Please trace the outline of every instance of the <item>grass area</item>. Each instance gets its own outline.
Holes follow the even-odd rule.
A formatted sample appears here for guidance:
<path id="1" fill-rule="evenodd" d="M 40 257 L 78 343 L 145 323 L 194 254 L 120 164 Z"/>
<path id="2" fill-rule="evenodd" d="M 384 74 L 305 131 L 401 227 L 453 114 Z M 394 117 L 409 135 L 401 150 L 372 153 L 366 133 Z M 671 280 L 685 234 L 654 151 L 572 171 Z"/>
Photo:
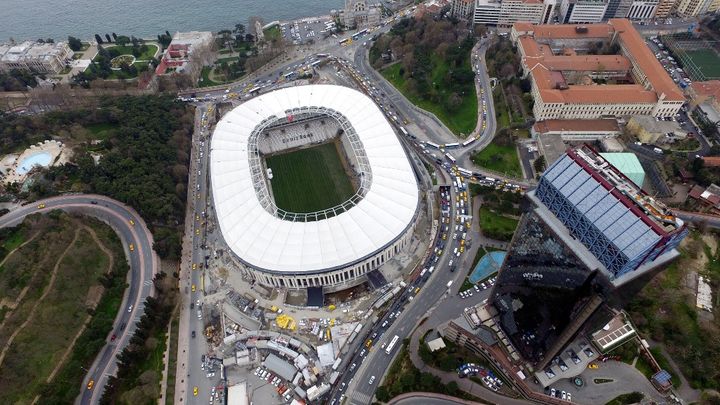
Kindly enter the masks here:
<path id="1" fill-rule="evenodd" d="M 478 166 L 512 177 L 518 178 L 522 176 L 520 165 L 515 146 L 501 145 L 493 141 L 486 148 L 472 156 L 471 160 Z"/>
<path id="2" fill-rule="evenodd" d="M 679 388 L 682 384 L 677 374 L 677 372 L 670 364 L 670 363 L 659 348 L 655 347 L 650 349 L 653 356 L 658 363 L 661 368 L 669 372 L 671 376 L 671 380 L 674 387 Z"/>
<path id="3" fill-rule="evenodd" d="M 80 366 L 87 367 L 104 342 L 120 303 L 125 285 L 123 281 L 113 288 L 112 282 L 100 283 L 110 269 L 110 258 L 94 240 L 88 228 L 95 231 L 105 247 L 109 247 L 115 264 L 124 256 L 122 248 L 109 227 L 94 220 L 73 218 L 65 214 L 53 213 L 47 216 L 38 216 L 30 219 L 33 231 L 41 234 L 8 258 L 7 264 L 12 266 L 13 272 L 4 272 L 0 277 L 4 285 L 8 284 L 6 277 L 21 276 L 28 290 L 0 331 L 0 345 L 10 345 L 0 371 L 0 400 L 4 403 L 30 403 L 38 395 L 43 395 L 39 403 L 63 403 L 77 395 L 83 372 Z M 89 319 L 88 329 L 80 336 L 50 386 L 45 383 L 84 324 Z M 53 283 L 51 276 L 57 265 L 57 272 Z M 73 369 L 67 371 L 69 364 L 73 364 Z M 23 326 L 27 318 L 32 320 Z M 111 290 L 115 295 L 105 293 Z M 57 401 L 61 396 L 65 401 Z"/>
<path id="4" fill-rule="evenodd" d="M 147 50 L 139 55 L 135 60 L 149 60 L 154 57 L 155 53 L 157 50 L 157 46 L 152 44 L 144 44 L 147 45 Z M 119 46 L 109 47 L 106 49 L 116 49 L 122 55 L 126 54 L 130 55 L 134 54 L 132 52 L 133 49 L 131 45 L 130 46 L 126 45 L 127 46 Z"/>
<path id="5" fill-rule="evenodd" d="M 511 120 L 510 114 L 506 100 L 502 91 L 502 85 L 498 85 L 493 89 L 493 93 L 494 107 L 496 112 L 497 130 L 510 126 Z"/>
<path id="6" fill-rule="evenodd" d="M 232 53 L 232 50 L 228 49 L 223 49 L 218 52 L 218 53 L 222 55 Z"/>
<path id="7" fill-rule="evenodd" d="M 494 235 L 496 236 L 505 235 L 510 237 L 506 238 L 500 240 L 509 240 L 512 236 L 516 228 L 517 228 L 518 220 L 498 214 L 485 207 L 481 207 L 479 213 L 479 222 L 482 232 L 487 235 Z"/>
<path id="8" fill-rule="evenodd" d="M 199 87 L 209 87 L 219 85 L 223 83 L 214 82 L 209 76 L 212 70 L 212 67 L 208 66 L 204 66 L 201 73 L 201 77 L 199 83 Z"/>
<path id="9" fill-rule="evenodd" d="M 478 105 L 477 96 L 473 84 L 467 88 L 460 104 L 457 108 L 449 110 L 444 106 L 427 99 L 420 98 L 410 91 L 407 87 L 406 81 L 401 72 L 402 64 L 398 63 L 381 70 L 380 73 L 389 81 L 407 98 L 414 104 L 421 108 L 433 113 L 452 131 L 458 135 L 462 134 L 466 135 L 473 131 L 477 125 Z M 447 96 L 442 89 L 442 82 L 449 68 L 448 64 L 437 55 L 433 55 L 431 59 L 433 66 L 431 77 L 436 84 L 435 90 L 439 92 L 442 96 Z M 470 60 L 469 55 L 463 63 L 470 67 Z"/>
<path id="10" fill-rule="evenodd" d="M 94 139 L 105 140 L 111 135 L 111 131 L 117 128 L 117 125 L 112 123 L 106 122 L 105 123 L 101 123 L 89 125 L 85 127 L 92 135 Z"/>
<path id="11" fill-rule="evenodd" d="M 176 310 L 172 322 L 172 332 L 170 338 L 169 350 L 168 371 L 166 390 L 166 405 L 173 405 L 174 401 L 176 377 L 176 369 L 178 345 L 179 315 L 179 311 Z"/>
<path id="12" fill-rule="evenodd" d="M 279 40 L 282 38 L 282 33 L 280 27 L 276 25 L 267 29 L 263 30 L 264 37 L 267 42 L 271 42 Z"/>
<path id="13" fill-rule="evenodd" d="M 631 392 L 633 393 L 623 394 L 608 402 L 606 405 L 628 405 L 638 403 L 644 398 L 643 394 L 639 392 Z"/>
<path id="14" fill-rule="evenodd" d="M 637 360 L 635 364 L 635 368 L 643 374 L 646 378 L 650 379 L 654 373 L 652 367 L 648 361 L 642 356 L 638 356 Z"/>
<path id="15" fill-rule="evenodd" d="M 686 54 L 705 76 L 707 79 L 720 78 L 720 56 L 714 51 L 710 49 L 700 49 L 698 50 L 685 51 Z"/>
<path id="16" fill-rule="evenodd" d="M 272 189 L 276 204 L 279 208 L 292 212 L 304 213 L 317 211 L 329 208 L 339 204 L 350 198 L 354 192 L 353 187 L 342 165 L 335 143 L 327 143 L 319 146 L 287 153 L 271 156 L 266 159 L 267 167 L 273 170 Z"/>

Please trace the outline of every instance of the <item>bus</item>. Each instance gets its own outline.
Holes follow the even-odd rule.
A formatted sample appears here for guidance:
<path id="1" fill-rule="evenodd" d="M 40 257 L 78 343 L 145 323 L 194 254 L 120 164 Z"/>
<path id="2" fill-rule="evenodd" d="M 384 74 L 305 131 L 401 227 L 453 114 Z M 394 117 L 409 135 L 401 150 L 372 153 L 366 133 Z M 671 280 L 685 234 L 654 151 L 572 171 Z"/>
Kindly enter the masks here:
<path id="1" fill-rule="evenodd" d="M 458 171 L 463 175 L 466 177 L 472 177 L 472 172 L 469 170 L 465 169 L 461 167 L 458 167 Z"/>
<path id="2" fill-rule="evenodd" d="M 405 128 L 401 126 L 400 125 L 400 130 L 406 137 L 410 135 L 409 134 Z"/>
<path id="3" fill-rule="evenodd" d="M 324 58 L 330 56 L 327 54 L 323 53 L 319 53 L 315 55 L 319 58 Z"/>
<path id="4" fill-rule="evenodd" d="M 436 149 L 440 149 L 440 146 L 437 144 L 430 142 L 425 142 L 426 145 L 432 147 Z"/>
<path id="5" fill-rule="evenodd" d="M 284 78 L 290 80 L 294 79 L 296 77 L 297 73 L 294 71 L 292 71 L 284 75 Z"/>
<path id="6" fill-rule="evenodd" d="M 252 88 L 246 92 L 250 95 L 256 95 L 260 92 L 261 88 L 262 87 L 256 87 Z"/>
<path id="7" fill-rule="evenodd" d="M 352 43 L 352 38 L 348 38 L 350 37 L 343 39 L 339 41 L 339 45 L 343 46 L 348 45 Z"/>
<path id="8" fill-rule="evenodd" d="M 460 144 L 458 143 L 449 143 L 445 145 L 446 150 L 447 149 L 451 149 L 458 148 L 460 147 Z"/>
<path id="9" fill-rule="evenodd" d="M 364 29 L 352 35 L 352 39 L 355 40 L 356 40 L 367 33 L 368 31 L 368 29 Z"/>
<path id="10" fill-rule="evenodd" d="M 392 351 L 395 345 L 399 339 L 399 335 L 395 335 L 387 346 L 385 350 L 387 355 L 391 354 Z"/>
<path id="11" fill-rule="evenodd" d="M 471 138 L 462 143 L 462 146 L 465 147 L 466 147 L 476 141 L 477 138 L 473 137 L 474 138 Z"/>
<path id="12" fill-rule="evenodd" d="M 314 67 L 318 66 L 321 62 L 321 60 L 319 60 L 312 62 L 310 65 L 310 67 Z"/>
<path id="13" fill-rule="evenodd" d="M 445 157 L 451 162 L 454 164 L 455 162 L 456 164 L 456 159 L 449 153 L 445 153 Z"/>

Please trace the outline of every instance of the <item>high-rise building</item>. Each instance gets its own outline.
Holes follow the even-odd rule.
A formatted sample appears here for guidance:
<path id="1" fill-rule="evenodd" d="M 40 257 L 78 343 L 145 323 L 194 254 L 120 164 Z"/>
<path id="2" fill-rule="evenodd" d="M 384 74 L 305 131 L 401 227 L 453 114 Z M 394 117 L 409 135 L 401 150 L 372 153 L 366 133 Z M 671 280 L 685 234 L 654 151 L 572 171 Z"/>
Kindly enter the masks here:
<path id="1" fill-rule="evenodd" d="M 614 18 L 626 18 L 631 6 L 633 0 L 609 0 L 608 5 L 603 20 L 608 20 Z"/>
<path id="2" fill-rule="evenodd" d="M 658 0 L 636 0 L 632 2 L 631 7 L 626 17 L 633 20 L 647 20 L 653 18 L 655 14 L 658 4 Z"/>
<path id="3" fill-rule="evenodd" d="M 555 0 L 476 0 L 473 19 L 474 24 L 481 24 L 501 26 L 507 27 L 518 21 L 528 22 L 536 24 L 541 24 L 548 23 L 553 16 L 555 5 Z"/>
<path id="4" fill-rule="evenodd" d="M 475 0 L 451 0 L 450 14 L 454 17 L 460 19 L 466 18 L 473 15 L 474 10 L 474 6 Z"/>
<path id="5" fill-rule="evenodd" d="M 489 301 L 498 313 L 498 322 L 516 350 L 537 369 L 543 369 L 584 326 L 603 324 L 609 308 L 619 307 L 659 269 L 679 255 L 676 248 L 688 232 L 682 220 L 674 216 L 665 206 L 648 196 L 632 181 L 587 145 L 570 149 L 547 169 L 541 178 L 536 189 L 527 194 L 535 208 L 522 218 L 503 263 Z"/>
<path id="6" fill-rule="evenodd" d="M 563 0 L 560 6 L 559 16 L 560 18 L 560 22 L 564 24 L 583 23 L 594 23 L 601 22 L 603 19 L 608 6 L 608 0 Z"/>
<path id="7" fill-rule="evenodd" d="M 677 12 L 680 16 L 687 17 L 692 17 L 700 15 L 705 14 L 713 3 L 715 0 L 679 0 L 677 7 Z"/>
<path id="8" fill-rule="evenodd" d="M 654 18 L 667 18 L 672 10 L 677 1 L 678 0 L 659 0 L 658 6 L 657 6 Z"/>

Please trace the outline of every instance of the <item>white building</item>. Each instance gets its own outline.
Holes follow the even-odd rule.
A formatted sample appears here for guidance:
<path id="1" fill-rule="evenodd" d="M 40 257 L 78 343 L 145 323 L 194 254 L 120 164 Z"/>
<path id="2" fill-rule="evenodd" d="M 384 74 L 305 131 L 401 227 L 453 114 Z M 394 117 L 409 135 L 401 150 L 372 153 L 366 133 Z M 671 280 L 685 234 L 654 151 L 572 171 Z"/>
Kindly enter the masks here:
<path id="1" fill-rule="evenodd" d="M 473 21 L 476 24 L 492 25 L 509 27 L 516 22 L 523 21 L 538 24 L 548 23 L 552 17 L 555 6 L 555 0 L 503 0 L 499 1 L 493 0 L 476 0 Z"/>
<path id="2" fill-rule="evenodd" d="M 293 288 L 324 287 L 329 291 L 347 288 L 365 281 L 369 272 L 377 269 L 409 245 L 413 235 L 419 210 L 419 193 L 414 171 L 400 142 L 384 115 L 370 98 L 350 88 L 331 85 L 309 85 L 279 89 L 248 100 L 225 115 L 217 125 L 212 139 L 210 157 L 212 191 L 219 228 L 226 244 L 245 275 L 265 286 Z M 333 125 L 332 133 L 338 135 L 359 183 L 357 192 L 348 200 L 337 206 L 314 213 L 291 213 L 276 206 L 266 174 L 262 148 L 305 138 L 310 131 L 294 132 L 292 123 L 321 123 L 324 129 Z M 274 128 L 279 127 L 286 131 L 279 134 Z"/>
<path id="3" fill-rule="evenodd" d="M 654 18 L 655 13 L 658 5 L 658 0 L 636 0 L 632 2 L 631 7 L 626 17 L 633 20 L 646 20 Z"/>
<path id="4" fill-rule="evenodd" d="M 459 19 L 463 19 L 473 15 L 474 10 L 474 6 L 475 0 L 452 0 L 450 6 L 450 14 L 454 17 Z"/>
<path id="5" fill-rule="evenodd" d="M 711 8 L 716 8 L 714 0 L 679 0 L 677 4 L 677 12 L 680 16 L 687 17 L 692 17 L 704 14 Z"/>
<path id="6" fill-rule="evenodd" d="M 0 71 L 9 71 L 14 69 L 41 73 L 52 73 L 56 74 L 62 71 L 72 59 L 74 53 L 65 42 L 51 43 L 39 43 L 27 41 L 17 45 L 0 45 Z"/>
<path id="7" fill-rule="evenodd" d="M 560 6 L 559 17 L 560 15 L 560 22 L 565 24 L 582 23 L 597 23 L 602 21 L 608 6 L 608 0 L 563 0 Z"/>

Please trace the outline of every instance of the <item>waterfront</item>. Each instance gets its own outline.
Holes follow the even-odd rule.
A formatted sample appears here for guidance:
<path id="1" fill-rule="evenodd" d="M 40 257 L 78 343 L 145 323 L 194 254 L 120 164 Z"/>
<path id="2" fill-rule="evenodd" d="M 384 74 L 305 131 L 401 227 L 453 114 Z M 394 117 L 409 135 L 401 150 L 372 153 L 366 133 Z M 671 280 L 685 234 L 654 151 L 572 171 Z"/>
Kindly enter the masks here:
<path id="1" fill-rule="evenodd" d="M 127 0 L 123 2 L 115 2 L 107 0 L 67 0 L 60 2 L 49 0 L 3 0 L 0 16 L 0 43 L 12 38 L 18 41 L 27 39 L 50 38 L 63 41 L 69 35 L 91 40 L 94 34 L 113 33 L 146 37 L 153 37 L 166 31 L 217 31 L 224 28 L 232 29 L 236 23 L 247 24 L 250 16 L 259 16 L 266 22 L 329 14 L 331 9 L 339 9 L 344 4 L 343 0 L 219 0 L 212 1 L 184 0 Z"/>

